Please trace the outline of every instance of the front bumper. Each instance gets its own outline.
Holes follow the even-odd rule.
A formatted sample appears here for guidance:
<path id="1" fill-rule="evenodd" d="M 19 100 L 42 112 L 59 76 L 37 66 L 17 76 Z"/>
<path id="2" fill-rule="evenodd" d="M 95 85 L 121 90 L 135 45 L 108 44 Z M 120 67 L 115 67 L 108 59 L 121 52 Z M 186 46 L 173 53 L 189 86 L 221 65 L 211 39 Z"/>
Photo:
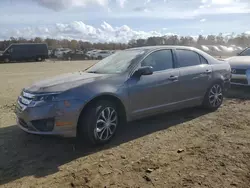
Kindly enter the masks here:
<path id="1" fill-rule="evenodd" d="M 70 101 L 70 106 L 66 107 L 64 101 L 58 102 L 44 103 L 44 104 L 32 107 L 22 105 L 18 100 L 15 110 L 15 112 L 17 119 L 17 125 L 24 131 L 32 134 L 47 135 L 55 135 L 68 136 L 73 137 L 71 136 L 76 136 L 76 130 L 78 118 L 80 114 L 82 107 L 82 103 L 79 101 Z M 44 128 L 42 123 L 44 123 Z"/>
<path id="2" fill-rule="evenodd" d="M 231 84 L 233 85 L 246 86 L 250 86 L 250 76 L 245 74 L 244 75 L 242 74 L 232 74 Z"/>

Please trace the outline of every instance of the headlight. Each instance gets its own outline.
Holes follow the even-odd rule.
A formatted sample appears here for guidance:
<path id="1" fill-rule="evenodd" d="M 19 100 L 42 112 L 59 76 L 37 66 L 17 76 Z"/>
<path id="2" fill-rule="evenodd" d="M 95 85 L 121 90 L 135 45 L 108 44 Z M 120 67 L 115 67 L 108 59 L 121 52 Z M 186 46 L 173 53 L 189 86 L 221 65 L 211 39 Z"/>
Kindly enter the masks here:
<path id="1" fill-rule="evenodd" d="M 56 101 L 58 96 L 58 94 L 46 94 L 44 95 L 38 95 L 33 97 L 33 101 Z"/>

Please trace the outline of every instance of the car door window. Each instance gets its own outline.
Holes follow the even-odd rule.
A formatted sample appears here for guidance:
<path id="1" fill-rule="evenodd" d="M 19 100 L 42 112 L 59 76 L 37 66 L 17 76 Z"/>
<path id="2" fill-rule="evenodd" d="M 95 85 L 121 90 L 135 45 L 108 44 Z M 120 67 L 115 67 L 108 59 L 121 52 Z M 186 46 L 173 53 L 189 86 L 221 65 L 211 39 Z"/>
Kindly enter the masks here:
<path id="1" fill-rule="evenodd" d="M 176 50 L 176 55 L 177 53 L 179 67 L 186 67 L 193 66 L 201 64 L 200 55 L 195 52 L 188 50 Z"/>
<path id="2" fill-rule="evenodd" d="M 8 55 L 9 54 L 13 53 L 13 48 L 11 48 L 7 50 Z"/>
<path id="3" fill-rule="evenodd" d="M 170 50 L 161 50 L 152 53 L 144 59 L 142 63 L 141 62 L 141 66 L 152 66 L 154 71 L 160 71 L 170 69 L 174 68 L 173 67 L 173 60 L 172 51 Z"/>
<path id="4" fill-rule="evenodd" d="M 208 64 L 208 62 L 204 57 L 200 55 L 200 60 L 201 64 Z"/>

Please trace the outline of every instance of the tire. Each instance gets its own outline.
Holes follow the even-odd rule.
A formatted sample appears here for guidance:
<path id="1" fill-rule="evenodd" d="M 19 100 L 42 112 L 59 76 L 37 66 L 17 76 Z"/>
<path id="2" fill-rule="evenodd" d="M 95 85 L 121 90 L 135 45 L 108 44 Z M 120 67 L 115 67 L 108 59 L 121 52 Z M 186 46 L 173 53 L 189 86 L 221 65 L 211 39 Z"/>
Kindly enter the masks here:
<path id="1" fill-rule="evenodd" d="M 98 56 L 98 60 L 101 60 L 102 58 L 102 56 Z"/>
<path id="2" fill-rule="evenodd" d="M 9 63 L 10 62 L 9 58 L 5 58 L 4 61 L 4 63 Z"/>
<path id="3" fill-rule="evenodd" d="M 203 106 L 208 109 L 212 111 L 214 111 L 216 110 L 222 105 L 224 97 L 224 91 L 223 87 L 221 83 L 214 83 L 207 91 L 203 101 Z"/>
<path id="4" fill-rule="evenodd" d="M 103 145 L 109 142 L 114 136 L 119 125 L 119 116 L 118 111 L 116 105 L 109 101 L 101 100 L 87 107 L 86 111 L 80 116 L 77 132 L 77 136 L 79 140 L 82 140 L 89 145 Z"/>
<path id="5" fill-rule="evenodd" d="M 41 57 L 37 57 L 37 61 L 40 61 L 38 62 L 42 61 L 42 58 Z"/>

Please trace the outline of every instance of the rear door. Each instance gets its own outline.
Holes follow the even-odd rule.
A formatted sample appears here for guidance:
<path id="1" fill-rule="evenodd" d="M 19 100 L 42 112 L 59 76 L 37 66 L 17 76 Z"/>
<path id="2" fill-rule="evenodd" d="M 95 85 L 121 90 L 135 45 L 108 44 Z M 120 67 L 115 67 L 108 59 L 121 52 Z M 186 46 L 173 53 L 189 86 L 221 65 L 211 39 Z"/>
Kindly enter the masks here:
<path id="1" fill-rule="evenodd" d="M 177 59 L 180 75 L 179 82 L 180 80 L 180 86 L 181 92 L 179 96 L 178 95 L 180 101 L 185 102 L 199 101 L 202 100 L 207 90 L 207 89 L 211 83 L 212 69 L 211 65 L 209 65 L 207 60 L 204 57 L 197 53 L 191 50 L 181 49 L 176 49 L 175 52 Z"/>
<path id="2" fill-rule="evenodd" d="M 178 78 L 179 76 L 179 71 L 174 68 L 174 60 L 172 54 L 172 50 L 159 50 L 154 52 L 153 52 L 144 59 L 139 66 L 152 66 L 154 71 L 152 75 L 146 75 L 139 78 L 131 78 L 129 81 L 129 89 L 130 107 L 131 115 L 133 116 L 140 117 L 158 113 L 166 110 L 171 109 L 173 103 L 177 102 L 176 94 L 178 96 L 179 84 Z"/>

